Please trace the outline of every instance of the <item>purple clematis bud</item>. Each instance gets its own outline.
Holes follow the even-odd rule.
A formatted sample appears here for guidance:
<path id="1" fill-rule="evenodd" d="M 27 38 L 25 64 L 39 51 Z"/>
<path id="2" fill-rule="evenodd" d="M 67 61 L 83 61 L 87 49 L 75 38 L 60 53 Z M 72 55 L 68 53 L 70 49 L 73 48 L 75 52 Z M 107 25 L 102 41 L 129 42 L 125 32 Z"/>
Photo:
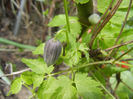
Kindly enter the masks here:
<path id="1" fill-rule="evenodd" d="M 47 64 L 49 66 L 55 63 L 59 56 L 60 56 L 62 48 L 62 45 L 60 41 L 56 40 L 53 38 L 49 40 L 48 40 L 45 45 L 44 50 L 44 60 Z"/>

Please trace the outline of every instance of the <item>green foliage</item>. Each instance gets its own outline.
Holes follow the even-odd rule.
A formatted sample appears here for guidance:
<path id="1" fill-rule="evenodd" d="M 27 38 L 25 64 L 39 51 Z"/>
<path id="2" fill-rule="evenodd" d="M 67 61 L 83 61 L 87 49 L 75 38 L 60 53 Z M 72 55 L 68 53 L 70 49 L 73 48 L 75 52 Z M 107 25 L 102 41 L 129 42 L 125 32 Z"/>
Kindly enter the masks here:
<path id="1" fill-rule="evenodd" d="M 24 83 L 25 84 L 29 85 L 33 84 L 33 89 L 34 89 L 40 86 L 40 85 L 43 81 L 44 77 L 43 75 L 37 74 L 33 72 L 25 72 L 21 74 L 21 78 Z"/>
<path id="2" fill-rule="evenodd" d="M 27 59 L 23 58 L 22 61 L 24 63 L 29 67 L 30 67 L 32 71 L 38 74 L 43 74 L 47 73 L 48 74 L 52 72 L 53 70 L 53 66 L 47 67 L 47 66 L 43 59 L 42 58 L 34 59 Z"/>
<path id="3" fill-rule="evenodd" d="M 116 92 L 120 98 L 121 99 L 125 99 L 131 97 L 132 97 L 132 92 L 128 87 L 127 89 L 127 85 L 126 87 L 123 83 L 119 83 L 121 84 L 119 85 Z M 131 88 L 133 88 L 132 84 L 133 82 L 133 78 L 132 80 L 133 76 L 133 70 L 132 68 L 130 73 L 130 71 L 125 71 L 121 73 L 121 78 L 123 81 L 124 82 Z M 116 80 L 115 76 L 112 76 L 110 80 L 111 83 L 113 88 L 115 87 L 117 81 Z"/>
<path id="4" fill-rule="evenodd" d="M 66 56 L 64 60 L 64 61 L 68 66 L 72 67 L 72 66 L 77 64 L 80 60 L 81 56 L 81 53 L 79 51 L 75 50 L 76 51 L 71 51 L 67 53 L 66 52 Z"/>
<path id="5" fill-rule="evenodd" d="M 47 16 L 49 11 L 48 10 L 47 8 L 43 13 L 43 15 Z"/>
<path id="6" fill-rule="evenodd" d="M 112 0 L 97 0 L 98 5 L 97 3 L 98 11 L 100 11 L 102 13 L 104 13 L 108 7 L 110 3 Z"/>
<path id="7" fill-rule="evenodd" d="M 46 79 L 41 85 L 38 90 L 37 94 L 39 98 L 40 99 L 44 99 L 42 98 L 50 99 L 54 97 L 52 97 L 55 92 L 56 94 L 57 87 L 58 89 L 58 84 L 57 80 L 53 77 L 49 77 L 47 81 Z"/>
<path id="8" fill-rule="evenodd" d="M 17 78 L 12 82 L 9 93 L 8 94 L 8 95 L 12 94 L 16 94 L 20 91 L 22 87 L 22 83 L 21 78 L 17 77 L 19 78 Z"/>
<path id="9" fill-rule="evenodd" d="M 66 41 L 66 37 L 65 33 L 67 32 L 66 19 L 65 15 L 64 14 L 60 14 L 60 15 L 55 16 L 52 20 L 48 25 L 51 27 L 63 26 L 63 28 L 56 33 L 55 38 L 61 41 L 61 42 Z M 79 18 L 75 17 L 70 16 L 69 18 L 70 26 L 70 31 L 71 31 L 68 35 L 70 39 L 70 43 L 74 41 L 72 40 L 76 40 L 76 38 L 81 31 L 81 26 L 79 22 L 78 23 L 78 19 Z"/>
<path id="10" fill-rule="evenodd" d="M 80 73 L 77 73 L 75 76 L 75 82 L 77 90 L 80 96 L 84 98 L 82 99 L 98 99 L 96 98 L 101 99 L 102 99 L 101 95 L 102 97 L 102 92 L 100 88 L 99 89 L 100 84 L 97 82 L 93 80 L 92 79 L 91 77 L 87 77 L 87 74 L 83 73 L 84 74 Z"/>
<path id="11" fill-rule="evenodd" d="M 101 71 L 101 75 L 102 73 L 104 77 L 111 77 L 113 74 L 121 72 L 127 70 L 124 68 L 118 67 L 114 65 L 115 66 L 113 66 L 109 64 L 107 65 L 102 69 L 99 70 L 100 73 Z"/>
<path id="12" fill-rule="evenodd" d="M 25 72 L 21 74 L 21 78 L 24 83 L 28 85 L 31 85 L 33 82 L 31 76 L 32 78 L 33 72 Z"/>
<path id="13" fill-rule="evenodd" d="M 110 47 L 114 45 L 114 42 L 117 37 L 119 32 L 120 32 L 120 28 L 123 23 L 123 21 L 126 15 L 128 9 L 129 3 L 131 1 L 127 0 L 124 0 L 117 11 L 116 12 L 115 14 L 109 22 L 104 28 L 101 32 L 101 35 L 100 33 L 98 40 L 99 38 L 100 43 L 99 43 L 101 48 L 105 48 L 103 49 Z M 126 25 L 122 34 L 122 36 L 120 40 L 124 41 L 128 41 L 132 39 L 132 35 L 131 33 L 132 29 L 128 27 L 130 25 Z M 101 11 L 99 12 L 104 13 L 107 8 L 112 0 L 106 1 L 108 0 L 98 0 L 98 11 Z M 132 16 L 133 11 L 132 7 L 131 9 L 128 17 L 128 20 L 130 20 Z M 114 2 L 113 5 L 114 7 Z M 97 46 L 96 44 L 95 46 Z M 115 2 L 116 4 L 116 1 Z"/>
<path id="14" fill-rule="evenodd" d="M 39 75 L 34 73 L 32 76 L 33 88 L 34 89 L 40 86 L 43 81 L 44 77 L 43 75 Z"/>
<path id="15" fill-rule="evenodd" d="M 88 51 L 89 49 L 85 43 L 80 43 L 79 46 L 78 50 L 84 53 L 84 54 L 86 58 L 88 62 L 89 60 L 89 56 Z"/>
<path id="16" fill-rule="evenodd" d="M 90 1 L 88 0 L 74 0 L 77 4 L 80 3 L 80 4 L 84 4 Z"/>
<path id="17" fill-rule="evenodd" d="M 64 76 L 60 76 L 59 78 L 58 76 L 58 79 L 53 78 L 55 77 L 50 77 L 45 81 L 43 83 L 40 87 L 37 93 L 39 98 L 40 99 L 46 98 L 47 99 L 77 99 L 76 92 L 76 87 L 75 89 L 72 85 L 72 81 L 68 78 Z"/>
<path id="18" fill-rule="evenodd" d="M 38 55 L 38 54 L 43 55 L 44 51 L 44 49 L 45 43 L 40 44 L 34 51 L 32 51 L 33 54 Z"/>
<path id="19" fill-rule="evenodd" d="M 86 57 L 86 60 L 89 61 L 89 57 L 88 50 L 89 50 L 85 43 L 81 43 L 79 44 L 78 42 L 76 46 L 73 46 L 72 50 L 71 48 L 70 51 L 67 52 L 64 58 L 64 61 L 68 66 L 73 67 L 71 66 L 76 65 L 80 62 L 81 56 L 81 55 L 83 52 Z"/>
<path id="20" fill-rule="evenodd" d="M 56 99 L 79 99 L 77 97 L 77 93 L 76 88 L 72 85 L 73 83 L 72 82 L 68 77 L 64 76 L 60 76 L 59 78 L 58 76 L 58 82 L 61 88 L 60 92 L 58 93 L 60 94 L 58 94 Z"/>
<path id="21" fill-rule="evenodd" d="M 66 37 L 65 32 L 66 34 L 66 29 L 62 29 L 60 30 L 56 33 L 55 38 L 60 40 L 61 42 L 65 42 L 66 41 Z"/>
<path id="22" fill-rule="evenodd" d="M 88 20 L 88 16 L 92 14 L 92 0 L 73 0 L 75 1 L 78 13 L 78 17 L 74 16 L 69 16 L 70 34 L 68 31 L 68 24 L 66 21 L 66 15 L 62 14 L 57 15 L 49 22 L 48 26 L 53 27 L 59 27 L 59 29 L 54 36 L 54 39 L 59 40 L 62 44 L 64 48 L 61 55 L 57 61 L 54 66 L 47 66 L 43 58 L 39 57 L 43 55 L 45 43 L 40 44 L 32 53 L 39 56 L 37 59 L 30 59 L 22 58 L 22 62 L 28 66 L 32 70 L 30 71 L 24 72 L 17 78 L 12 82 L 11 87 L 9 94 L 17 94 L 21 89 L 22 85 L 28 88 L 32 93 L 32 97 L 40 99 L 80 99 L 78 98 L 87 99 L 110 99 L 114 98 L 111 93 L 110 88 L 114 90 L 117 81 L 115 75 L 120 74 L 121 80 L 125 82 L 129 87 L 133 89 L 132 82 L 133 84 L 133 62 L 131 61 L 127 63 L 122 63 L 124 62 L 117 60 L 113 61 L 118 57 L 125 51 L 133 47 L 133 43 L 126 46 L 119 48 L 115 55 L 110 57 L 110 52 L 106 52 L 104 49 L 114 46 L 116 40 L 118 36 L 129 5 L 129 0 L 124 0 L 117 11 L 113 17 L 106 25 L 102 30 L 95 40 L 91 50 L 88 46 L 90 41 L 93 30 L 92 29 L 95 25 L 90 26 L 90 24 Z M 128 17 L 128 19 L 118 43 L 119 44 L 126 41 L 132 40 L 133 36 L 132 32 L 133 30 L 133 18 L 131 13 L 133 12 L 133 5 L 131 11 Z M 133 96 L 132 91 L 122 83 L 120 83 L 116 91 L 116 93 L 120 99 L 125 99 Z M 102 16 L 112 0 L 98 0 L 98 10 Z M 132 51 L 128 54 L 124 55 L 121 59 L 133 58 L 133 53 Z M 66 66 L 67 69 L 56 72 L 55 73 L 57 64 L 60 68 Z M 68 33 L 69 43 L 67 40 L 66 33 Z M 99 52 L 94 52 L 98 49 L 103 50 Z M 121 66 L 123 65 L 128 66 L 128 69 Z M 114 6 L 117 0 L 115 0 L 112 6 Z M 92 49 L 96 49 L 91 54 Z M 82 19 L 87 19 L 83 22 Z M 87 24 L 87 27 L 82 26 Z M 109 79 L 111 84 L 109 84 Z M 79 35 L 81 36 L 79 39 Z"/>

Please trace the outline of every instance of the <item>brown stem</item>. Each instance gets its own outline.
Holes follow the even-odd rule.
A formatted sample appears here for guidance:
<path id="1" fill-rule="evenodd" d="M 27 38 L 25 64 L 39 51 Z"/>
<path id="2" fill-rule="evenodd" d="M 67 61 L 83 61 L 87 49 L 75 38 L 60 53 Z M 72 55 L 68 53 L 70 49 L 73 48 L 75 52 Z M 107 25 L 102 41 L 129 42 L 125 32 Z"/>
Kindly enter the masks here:
<path id="1" fill-rule="evenodd" d="M 120 72 L 116 74 L 116 77 L 117 83 L 114 89 L 114 93 L 115 93 L 121 81 L 120 76 Z"/>
<path id="2" fill-rule="evenodd" d="M 44 30 L 42 37 L 43 42 L 45 40 L 46 32 L 48 31 L 48 27 L 47 24 L 49 23 L 50 19 L 52 16 L 54 11 L 55 5 L 57 1 L 58 0 L 52 0 L 52 2 L 51 7 L 49 11 L 48 16 L 45 20 L 44 25 L 45 25 Z"/>
<path id="3" fill-rule="evenodd" d="M 133 61 L 133 58 L 128 58 L 130 59 L 123 59 L 119 61 Z"/>
<path id="4" fill-rule="evenodd" d="M 125 19 L 121 29 L 119 34 L 116 40 L 115 45 L 117 44 L 123 31 L 125 25 L 127 21 L 128 16 L 131 8 L 132 2 L 132 0 L 130 0 L 130 1 L 127 13 L 125 17 Z"/>
<path id="5" fill-rule="evenodd" d="M 123 0 L 118 0 L 116 4 L 106 17 L 104 21 L 103 19 L 103 21 L 95 33 L 94 32 L 91 38 L 89 45 L 90 48 L 92 48 L 93 43 L 95 39 L 100 32 L 103 28 L 108 22 L 116 12 L 118 8 Z"/>
<path id="6" fill-rule="evenodd" d="M 115 0 L 112 0 L 108 8 L 107 9 L 98 22 L 95 26 L 94 29 L 94 34 L 96 31 L 98 26 L 102 20 L 106 15 L 110 8 L 111 8 L 114 1 Z"/>
<path id="7" fill-rule="evenodd" d="M 121 46 L 127 45 L 133 43 L 133 40 L 127 42 L 125 42 L 114 46 L 110 48 L 105 49 L 105 51 L 109 51 L 112 50 L 116 48 L 123 47 Z"/>
<path id="8" fill-rule="evenodd" d="M 126 17 L 125 15 L 125 19 L 123 23 L 122 27 L 118 36 L 116 40 L 114 45 L 116 45 L 118 42 L 122 34 L 124 28 L 127 21 L 128 16 L 131 8 L 132 2 L 132 0 L 130 0 L 129 6 L 127 12 Z M 110 53 L 111 56 L 114 56 L 116 53 L 118 49 L 117 47 L 117 50 L 115 50 L 113 49 Z"/>
<path id="9" fill-rule="evenodd" d="M 35 10 L 35 11 L 41 19 L 42 21 L 43 19 L 42 14 L 40 12 L 36 6 L 37 5 L 34 5 L 31 1 L 31 5 Z"/>
<path id="10" fill-rule="evenodd" d="M 113 63 L 121 58 L 128 53 L 133 50 L 133 47 L 131 48 L 127 51 L 114 60 Z"/>

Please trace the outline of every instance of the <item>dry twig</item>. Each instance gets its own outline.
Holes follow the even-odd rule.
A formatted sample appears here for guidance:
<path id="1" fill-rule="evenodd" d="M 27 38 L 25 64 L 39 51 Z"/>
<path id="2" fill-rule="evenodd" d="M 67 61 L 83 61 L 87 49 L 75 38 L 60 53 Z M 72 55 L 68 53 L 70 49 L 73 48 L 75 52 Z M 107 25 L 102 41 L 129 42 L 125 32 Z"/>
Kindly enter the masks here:
<path id="1" fill-rule="evenodd" d="M 44 25 L 45 25 L 44 30 L 44 32 L 42 38 L 43 42 L 45 39 L 46 33 L 48 29 L 47 23 L 48 24 L 50 20 L 50 19 L 52 16 L 54 11 L 55 5 L 57 1 L 58 0 L 52 0 L 52 2 L 51 7 L 49 11 L 48 16 L 45 20 Z"/>
<path id="2" fill-rule="evenodd" d="M 3 77 L 15 75 L 28 71 L 32 70 L 29 68 L 21 70 L 20 71 L 14 72 L 10 74 L 7 74 L 0 76 L 0 78 Z"/>

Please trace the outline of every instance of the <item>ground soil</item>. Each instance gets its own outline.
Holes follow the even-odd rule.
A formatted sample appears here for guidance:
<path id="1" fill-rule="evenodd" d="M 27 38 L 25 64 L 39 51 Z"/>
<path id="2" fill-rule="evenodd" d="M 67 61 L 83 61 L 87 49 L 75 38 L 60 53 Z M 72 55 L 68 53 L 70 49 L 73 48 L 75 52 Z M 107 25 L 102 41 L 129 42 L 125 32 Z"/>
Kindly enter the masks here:
<path id="1" fill-rule="evenodd" d="M 40 17 L 34 12 L 33 11 L 32 15 L 28 16 L 30 17 L 30 21 L 29 19 L 27 24 L 26 25 L 25 19 L 26 18 L 22 19 L 19 31 L 17 35 L 15 36 L 14 37 L 13 30 L 15 25 L 16 19 L 15 15 L 12 15 L 14 14 L 4 16 L 1 12 L 0 15 L 0 37 L 17 42 L 23 44 L 31 45 L 36 46 L 38 45 L 38 41 L 42 39 L 42 36 L 44 32 L 44 26 L 42 20 L 41 20 L 37 17 Z M 2 67 L 3 71 L 5 74 L 10 73 L 10 69 L 5 68 L 7 65 L 8 64 L 10 63 L 16 66 L 16 71 L 21 70 L 29 67 L 27 67 L 21 62 L 21 58 L 25 57 L 28 58 L 34 58 L 37 56 L 33 56 L 31 51 L 19 51 L 17 47 L 11 45 L 7 45 L 0 43 L 0 49 L 7 49 L 9 50 L 0 51 L 0 64 Z M 21 91 L 16 95 L 9 96 L 7 97 L 3 95 L 6 94 L 7 94 L 9 90 L 9 86 L 8 86 L 5 84 L 4 83 L 2 87 L 2 83 L 0 81 L 0 99 L 28 99 L 28 98 L 31 94 L 28 90 L 27 88 L 23 87 Z M 16 75 L 13 77 L 8 77 L 11 81 L 17 76 L 19 76 L 20 75 Z M 30 24 L 30 27 L 29 25 L 27 29 L 26 26 L 28 24 Z M 12 51 L 12 50 L 16 49 L 18 51 Z"/>

